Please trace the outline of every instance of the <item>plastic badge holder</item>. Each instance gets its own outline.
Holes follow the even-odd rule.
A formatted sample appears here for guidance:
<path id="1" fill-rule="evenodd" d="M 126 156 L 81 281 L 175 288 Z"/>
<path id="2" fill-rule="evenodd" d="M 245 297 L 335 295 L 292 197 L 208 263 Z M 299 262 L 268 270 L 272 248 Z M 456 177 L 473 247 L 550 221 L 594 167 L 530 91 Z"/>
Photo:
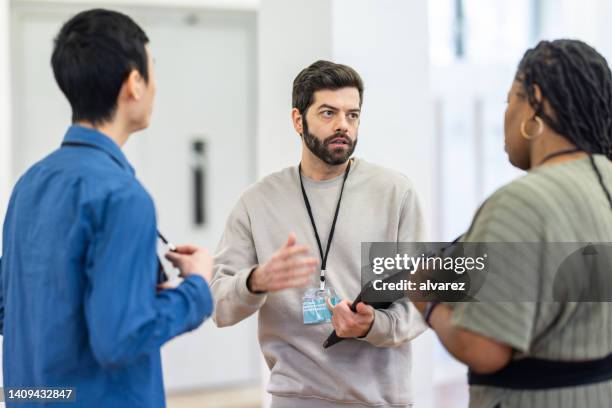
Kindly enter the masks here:
<path id="1" fill-rule="evenodd" d="M 330 304 L 334 306 L 340 302 L 340 300 L 332 288 L 327 288 L 322 291 L 315 288 L 311 288 L 306 291 L 303 297 L 303 323 L 308 324 L 331 323 L 332 314 L 328 307 L 327 301 L 329 300 Z"/>

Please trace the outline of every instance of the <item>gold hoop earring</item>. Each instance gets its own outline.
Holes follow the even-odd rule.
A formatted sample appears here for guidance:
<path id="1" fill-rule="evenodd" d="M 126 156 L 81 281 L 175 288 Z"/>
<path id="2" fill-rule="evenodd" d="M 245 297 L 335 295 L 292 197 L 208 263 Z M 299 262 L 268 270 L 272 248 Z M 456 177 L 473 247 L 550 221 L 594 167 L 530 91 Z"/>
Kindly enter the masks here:
<path id="1" fill-rule="evenodd" d="M 538 137 L 543 133 L 544 129 L 544 124 L 541 118 L 537 116 L 535 116 L 531 119 L 527 119 L 530 120 L 535 120 L 538 126 L 538 127 L 537 131 L 535 135 L 530 135 L 527 133 L 525 128 L 527 120 L 523 120 L 520 127 L 520 132 L 522 137 L 527 140 L 532 140 L 537 137 Z"/>

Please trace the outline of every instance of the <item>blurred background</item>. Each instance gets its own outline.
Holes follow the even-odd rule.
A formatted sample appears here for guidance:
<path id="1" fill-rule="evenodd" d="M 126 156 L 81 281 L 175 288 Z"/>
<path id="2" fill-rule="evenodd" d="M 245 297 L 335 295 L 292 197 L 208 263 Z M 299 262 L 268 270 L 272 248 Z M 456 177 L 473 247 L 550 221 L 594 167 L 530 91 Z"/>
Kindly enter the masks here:
<path id="1" fill-rule="evenodd" d="M 192 242 L 214 249 L 230 210 L 245 187 L 267 174 L 298 162 L 300 144 L 290 122 L 291 84 L 297 72 L 319 58 L 352 65 L 363 76 L 366 87 L 357 155 L 403 172 L 413 180 L 425 212 L 431 240 L 451 240 L 464 231 L 481 201 L 498 187 L 521 174 L 508 164 L 503 148 L 503 118 L 506 96 L 522 53 L 541 39 L 579 38 L 594 46 L 608 58 L 612 58 L 612 2 L 606 0 L 103 0 L 0 0 L 0 214 L 4 215 L 11 188 L 24 170 L 59 145 L 70 120 L 70 108 L 55 84 L 49 62 L 54 38 L 62 23 L 78 11 L 94 7 L 116 8 L 131 15 L 147 32 L 155 59 L 158 89 L 156 106 L 151 128 L 133 136 L 125 149 L 141 180 L 156 200 L 160 229 L 174 242 Z M 167 344 L 162 350 L 169 407 L 253 408 L 266 406 L 265 382 L 268 374 L 258 349 L 255 316 L 231 328 L 217 329 L 212 322 Z M 466 369 L 452 360 L 429 332 L 416 339 L 413 383 L 417 407 L 467 407 Z"/>

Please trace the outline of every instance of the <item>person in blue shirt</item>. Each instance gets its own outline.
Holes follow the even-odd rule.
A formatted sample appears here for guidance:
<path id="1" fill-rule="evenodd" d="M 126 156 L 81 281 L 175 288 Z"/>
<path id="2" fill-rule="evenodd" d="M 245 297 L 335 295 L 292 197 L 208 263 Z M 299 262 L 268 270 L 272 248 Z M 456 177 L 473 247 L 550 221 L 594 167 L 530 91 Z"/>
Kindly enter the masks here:
<path id="1" fill-rule="evenodd" d="M 60 147 L 28 170 L 18 181 L 12 193 L 3 228 L 3 254 L 0 265 L 0 332 L 3 336 L 3 370 L 5 393 L 9 406 L 13 406 L 15 391 L 36 388 L 74 388 L 71 407 L 164 407 L 165 400 L 159 347 L 174 337 L 196 328 L 212 313 L 213 303 L 207 283 L 211 277 L 212 259 L 206 250 L 193 246 L 181 246 L 165 255 L 180 271 L 185 280 L 177 286 L 158 285 L 157 233 L 155 207 L 151 197 L 135 177 L 134 170 L 120 149 L 131 134 L 148 126 L 155 95 L 154 69 L 147 36 L 128 16 L 112 11 L 98 9 L 83 12 L 70 19 L 61 29 L 55 41 L 52 63 L 56 81 L 72 107 L 72 122 Z M 67 406 L 39 392 L 40 400 L 21 403 L 14 406 Z"/>

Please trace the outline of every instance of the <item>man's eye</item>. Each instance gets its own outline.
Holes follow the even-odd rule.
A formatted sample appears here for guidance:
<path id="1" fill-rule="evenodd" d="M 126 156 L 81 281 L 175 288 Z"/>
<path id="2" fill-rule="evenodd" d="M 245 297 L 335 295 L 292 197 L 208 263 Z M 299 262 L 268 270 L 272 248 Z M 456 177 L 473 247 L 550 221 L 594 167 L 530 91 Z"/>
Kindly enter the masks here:
<path id="1" fill-rule="evenodd" d="M 329 110 L 325 110 L 327 111 L 322 111 L 322 116 L 327 118 L 331 118 L 333 115 L 333 111 Z"/>
<path id="2" fill-rule="evenodd" d="M 350 113 L 349 116 L 350 119 L 355 120 L 359 119 L 359 114 L 357 113 Z"/>

